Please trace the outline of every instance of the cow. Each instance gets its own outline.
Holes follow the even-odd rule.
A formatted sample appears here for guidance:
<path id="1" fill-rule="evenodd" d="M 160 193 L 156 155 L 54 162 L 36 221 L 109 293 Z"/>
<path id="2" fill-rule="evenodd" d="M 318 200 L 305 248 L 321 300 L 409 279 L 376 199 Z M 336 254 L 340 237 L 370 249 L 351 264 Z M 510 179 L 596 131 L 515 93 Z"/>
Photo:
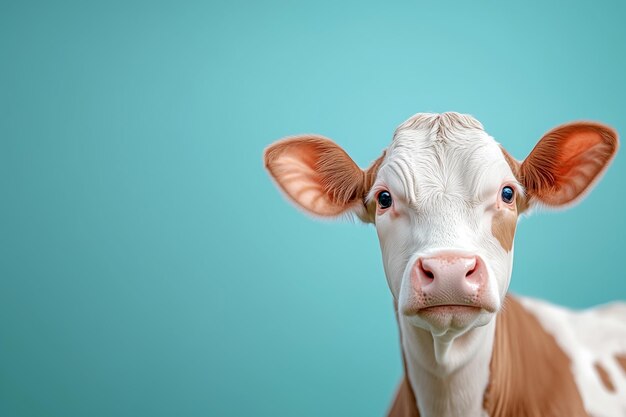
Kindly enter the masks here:
<path id="1" fill-rule="evenodd" d="M 399 329 L 404 374 L 387 415 L 395 417 L 407 416 L 498 416 L 525 417 L 578 416 L 626 416 L 626 302 L 617 302 L 578 312 L 535 299 L 507 294 L 512 270 L 515 230 L 520 216 L 540 207 L 565 208 L 581 200 L 606 170 L 618 150 L 617 131 L 601 123 L 578 121 L 559 126 L 544 134 L 524 161 L 515 160 L 472 116 L 451 112 L 439 114 L 418 113 L 397 127 L 391 143 L 367 169 L 360 169 L 344 150 L 328 138 L 316 135 L 288 137 L 266 148 L 263 161 L 272 178 L 288 199 L 313 216 L 328 218 L 351 216 L 376 226 L 385 274 L 392 295 Z"/>

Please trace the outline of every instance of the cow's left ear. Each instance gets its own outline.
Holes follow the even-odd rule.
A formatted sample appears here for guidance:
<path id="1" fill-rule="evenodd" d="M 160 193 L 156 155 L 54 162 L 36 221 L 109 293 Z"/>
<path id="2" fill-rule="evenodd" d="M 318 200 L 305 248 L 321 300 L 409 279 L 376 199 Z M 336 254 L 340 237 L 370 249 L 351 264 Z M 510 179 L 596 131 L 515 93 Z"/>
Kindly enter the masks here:
<path id="1" fill-rule="evenodd" d="M 507 160 L 512 167 L 516 176 L 525 188 L 527 196 L 531 202 L 537 201 L 547 206 L 557 207 L 575 203 L 583 196 L 602 175 L 615 155 L 618 148 L 618 137 L 616 131 L 606 125 L 590 122 L 573 122 L 554 128 L 543 136 L 525 160 L 521 164 L 513 160 L 505 153 Z"/>

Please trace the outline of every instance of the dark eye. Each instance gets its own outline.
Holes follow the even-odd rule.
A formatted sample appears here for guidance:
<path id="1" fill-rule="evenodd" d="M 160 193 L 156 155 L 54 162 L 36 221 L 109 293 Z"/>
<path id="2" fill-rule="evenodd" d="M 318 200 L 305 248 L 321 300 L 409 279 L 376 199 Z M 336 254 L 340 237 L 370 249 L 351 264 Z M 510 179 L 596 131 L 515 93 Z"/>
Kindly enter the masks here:
<path id="1" fill-rule="evenodd" d="M 387 191 L 383 191 L 378 194 L 377 199 L 379 206 L 384 209 L 389 208 L 392 204 L 392 198 L 389 192 Z"/>
<path id="2" fill-rule="evenodd" d="M 511 186 L 506 186 L 502 188 L 501 195 L 503 201 L 508 204 L 512 203 L 514 198 L 514 191 Z"/>

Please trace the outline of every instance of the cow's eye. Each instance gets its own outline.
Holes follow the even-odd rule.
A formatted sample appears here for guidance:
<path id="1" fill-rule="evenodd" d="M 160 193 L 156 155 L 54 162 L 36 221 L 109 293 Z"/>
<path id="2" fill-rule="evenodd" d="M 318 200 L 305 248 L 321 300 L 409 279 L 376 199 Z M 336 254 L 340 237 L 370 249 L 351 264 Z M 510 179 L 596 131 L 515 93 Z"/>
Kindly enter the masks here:
<path id="1" fill-rule="evenodd" d="M 514 198 L 514 192 L 513 188 L 509 186 L 506 186 L 502 188 L 501 195 L 503 201 L 508 204 L 512 203 Z"/>
<path id="2" fill-rule="evenodd" d="M 389 208 L 392 204 L 392 199 L 391 194 L 387 191 L 382 191 L 378 194 L 377 199 L 378 203 L 380 207 L 384 209 Z"/>

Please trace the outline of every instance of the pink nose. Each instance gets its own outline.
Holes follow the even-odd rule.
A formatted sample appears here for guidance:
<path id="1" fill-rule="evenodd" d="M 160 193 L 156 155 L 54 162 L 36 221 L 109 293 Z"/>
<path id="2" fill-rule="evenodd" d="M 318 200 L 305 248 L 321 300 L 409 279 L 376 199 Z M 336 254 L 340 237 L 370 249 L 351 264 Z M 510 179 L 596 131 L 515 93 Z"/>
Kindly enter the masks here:
<path id="1" fill-rule="evenodd" d="M 447 252 L 433 256 L 418 259 L 413 268 L 411 277 L 413 286 L 417 293 L 422 296 L 424 304 L 440 304 L 444 303 L 457 304 L 475 304 L 479 302 L 487 282 L 487 271 L 483 261 L 479 257 L 451 252 Z"/>

